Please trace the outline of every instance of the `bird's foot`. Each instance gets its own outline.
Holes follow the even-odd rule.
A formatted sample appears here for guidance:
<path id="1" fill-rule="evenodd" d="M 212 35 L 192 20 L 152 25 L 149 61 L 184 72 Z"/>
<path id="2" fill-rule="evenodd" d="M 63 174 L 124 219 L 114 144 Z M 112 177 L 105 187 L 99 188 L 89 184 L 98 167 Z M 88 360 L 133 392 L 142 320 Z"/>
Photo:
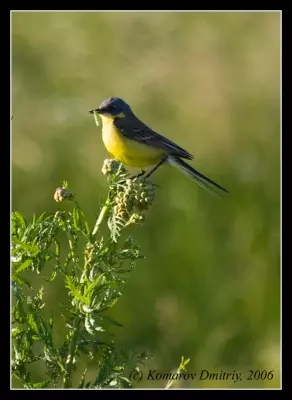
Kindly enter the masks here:
<path id="1" fill-rule="evenodd" d="M 142 170 L 141 171 L 139 174 L 135 175 L 129 179 L 136 179 L 140 178 L 144 176 L 146 171 Z"/>

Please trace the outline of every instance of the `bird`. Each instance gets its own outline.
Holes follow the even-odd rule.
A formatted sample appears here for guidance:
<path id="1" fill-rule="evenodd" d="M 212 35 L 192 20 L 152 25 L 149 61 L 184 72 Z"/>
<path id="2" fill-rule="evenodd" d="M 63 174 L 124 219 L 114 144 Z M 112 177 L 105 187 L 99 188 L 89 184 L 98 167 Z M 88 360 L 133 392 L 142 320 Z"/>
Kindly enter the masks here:
<path id="1" fill-rule="evenodd" d="M 155 131 L 141 121 L 134 113 L 129 105 L 122 99 L 118 97 L 111 97 L 102 101 L 98 107 L 88 112 L 92 114 L 98 114 L 102 121 L 102 138 L 105 146 L 110 156 L 119 161 L 124 165 L 130 167 L 138 167 L 141 171 L 136 177 L 149 178 L 156 170 L 164 164 L 169 164 L 178 168 L 190 178 L 207 191 L 216 197 L 220 197 L 218 193 L 229 192 L 221 186 L 189 165 L 185 160 L 190 161 L 194 159 L 193 155 L 178 145 Z M 152 169 L 146 174 L 145 168 L 152 167 Z"/>

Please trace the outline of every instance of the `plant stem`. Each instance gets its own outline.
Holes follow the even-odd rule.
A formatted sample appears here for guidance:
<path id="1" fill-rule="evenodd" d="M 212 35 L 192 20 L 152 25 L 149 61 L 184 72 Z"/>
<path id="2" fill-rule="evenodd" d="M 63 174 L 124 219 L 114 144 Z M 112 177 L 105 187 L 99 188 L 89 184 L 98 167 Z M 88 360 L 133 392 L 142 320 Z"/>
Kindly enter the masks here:
<path id="1" fill-rule="evenodd" d="M 74 253 L 74 249 L 73 244 L 71 239 L 69 239 L 69 244 L 71 255 L 72 260 L 74 264 L 75 267 L 76 262 Z"/>
<path id="2" fill-rule="evenodd" d="M 64 379 L 63 388 L 68 388 L 72 387 L 71 377 L 72 373 L 73 361 L 76 350 L 78 337 L 79 333 L 80 323 L 81 321 L 79 317 L 76 317 L 74 321 L 72 334 L 69 347 L 68 354 L 66 362 L 67 368 L 67 373 Z M 108 200 L 102 208 L 92 232 L 92 238 L 96 235 L 107 212 L 109 208 Z M 72 259 L 74 263 L 74 251 L 72 242 L 69 238 L 69 244 L 72 255 Z M 85 264 L 85 271 L 86 269 L 86 262 Z"/>
<path id="3" fill-rule="evenodd" d="M 104 218 L 108 210 L 109 206 L 107 202 L 106 203 L 103 207 L 96 222 L 95 226 L 92 232 L 92 237 L 94 237 L 97 233 Z"/>
<path id="4" fill-rule="evenodd" d="M 67 373 L 64 379 L 64 380 L 63 388 L 69 388 L 72 386 L 71 377 L 72 373 L 73 361 L 75 354 L 78 336 L 79 332 L 80 322 L 81 322 L 79 317 L 75 317 L 77 318 L 74 320 L 72 336 L 71 337 L 66 363 L 67 367 Z"/>

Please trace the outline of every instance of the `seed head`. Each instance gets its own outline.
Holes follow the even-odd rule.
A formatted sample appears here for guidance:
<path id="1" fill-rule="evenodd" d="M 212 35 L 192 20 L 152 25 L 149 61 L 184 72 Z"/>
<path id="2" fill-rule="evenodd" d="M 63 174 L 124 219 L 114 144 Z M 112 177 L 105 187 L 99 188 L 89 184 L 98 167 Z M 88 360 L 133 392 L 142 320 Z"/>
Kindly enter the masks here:
<path id="1" fill-rule="evenodd" d="M 71 199 L 73 198 L 73 194 L 66 188 L 62 187 L 63 188 L 59 187 L 60 188 L 57 188 L 54 194 L 54 200 L 57 202 L 61 202 L 67 199 Z"/>

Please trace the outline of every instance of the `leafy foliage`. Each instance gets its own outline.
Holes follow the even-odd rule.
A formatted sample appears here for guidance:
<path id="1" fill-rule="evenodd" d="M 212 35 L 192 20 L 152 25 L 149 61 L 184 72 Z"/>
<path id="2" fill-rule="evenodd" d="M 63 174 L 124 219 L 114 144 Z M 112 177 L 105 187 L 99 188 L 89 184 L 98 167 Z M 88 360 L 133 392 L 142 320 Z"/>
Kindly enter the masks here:
<path id="1" fill-rule="evenodd" d="M 107 311 L 114 306 L 123 293 L 127 280 L 141 257 L 139 247 L 133 237 L 121 238 L 120 231 L 131 223 L 140 222 L 134 218 L 117 222 L 114 212 L 115 199 L 121 190 L 126 173 L 121 165 L 109 174 L 110 180 L 109 194 L 92 232 L 89 227 L 84 213 L 69 190 L 66 182 L 55 191 L 54 199 L 58 202 L 69 202 L 74 205 L 72 210 L 60 210 L 52 214 L 44 213 L 28 222 L 21 213 L 16 211 L 12 213 L 12 243 L 11 256 L 13 272 L 12 277 L 13 304 L 12 315 L 12 328 L 13 349 L 12 374 L 26 388 L 63 387 L 68 388 L 73 386 L 72 377 L 81 354 L 87 358 L 87 365 L 79 381 L 78 388 L 99 388 L 106 387 L 117 388 L 132 387 L 126 371 L 135 367 L 149 357 L 145 354 L 133 357 L 124 353 L 112 339 L 110 332 L 112 326 L 121 327 L 121 323 L 106 315 Z M 46 304 L 44 300 L 44 285 L 34 289 L 28 277 L 30 273 L 38 273 L 45 272 L 49 265 L 53 265 L 53 271 L 45 283 L 52 284 L 58 274 L 63 277 L 64 284 L 68 291 L 69 301 L 62 305 L 64 322 L 67 332 L 61 345 L 56 345 L 54 338 L 54 316 L 47 317 L 44 311 Z M 45 366 L 49 380 L 34 383 L 29 370 L 30 364 L 41 361 Z M 109 237 L 98 237 L 100 224 L 108 217 Z M 96 365 L 96 379 L 86 381 L 87 369 L 92 365 Z M 68 250 L 60 248 L 60 235 L 65 235 L 68 242 Z M 80 245 L 85 258 L 80 259 L 77 255 Z M 100 332 L 104 333 L 101 339 Z"/>

